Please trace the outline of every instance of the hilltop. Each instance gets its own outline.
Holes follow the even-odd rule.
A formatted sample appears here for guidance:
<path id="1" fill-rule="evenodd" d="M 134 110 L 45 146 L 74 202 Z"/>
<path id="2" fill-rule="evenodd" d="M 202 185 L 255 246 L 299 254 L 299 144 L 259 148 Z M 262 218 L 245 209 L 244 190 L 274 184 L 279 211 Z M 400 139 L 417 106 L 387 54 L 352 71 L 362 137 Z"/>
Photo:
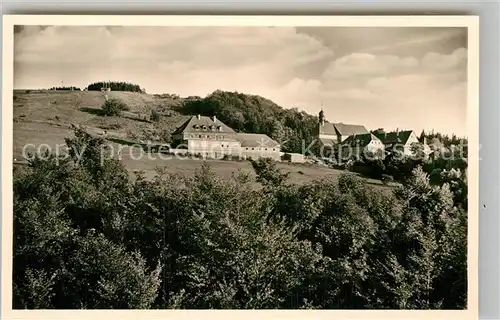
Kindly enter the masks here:
<path id="1" fill-rule="evenodd" d="M 71 124 L 84 126 L 91 132 L 99 133 L 106 129 L 108 136 L 118 139 L 133 141 L 149 138 L 160 130 L 173 130 L 177 124 L 186 118 L 170 108 L 180 102 L 173 99 L 161 98 L 146 94 L 131 92 L 65 91 L 38 91 L 16 90 L 14 94 L 13 116 L 14 120 L 14 156 L 21 156 L 22 146 L 29 142 L 36 145 L 47 144 L 52 147 L 64 143 L 64 138 L 70 134 Z M 117 98 L 124 102 L 131 109 L 120 116 L 105 117 L 99 114 L 99 110 L 106 100 L 106 94 L 110 99 Z M 159 123 L 150 120 L 152 110 L 161 111 L 163 115 Z"/>

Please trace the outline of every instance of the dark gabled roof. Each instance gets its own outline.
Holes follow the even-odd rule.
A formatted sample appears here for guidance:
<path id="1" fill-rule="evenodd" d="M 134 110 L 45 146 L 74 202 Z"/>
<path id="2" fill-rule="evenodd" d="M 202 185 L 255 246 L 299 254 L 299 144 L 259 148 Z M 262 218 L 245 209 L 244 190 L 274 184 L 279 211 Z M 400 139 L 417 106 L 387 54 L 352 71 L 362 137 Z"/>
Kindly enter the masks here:
<path id="1" fill-rule="evenodd" d="M 406 144 L 411 135 L 413 131 L 411 130 L 407 130 L 405 131 L 397 131 L 385 133 L 376 133 L 376 135 L 385 145 L 400 144 Z"/>
<path id="2" fill-rule="evenodd" d="M 319 124 L 319 134 L 330 135 L 337 135 L 337 132 L 334 126 L 334 124 L 326 122 L 323 125 Z"/>
<path id="3" fill-rule="evenodd" d="M 342 135 L 349 135 L 347 136 L 356 135 L 367 134 L 370 132 L 362 125 L 345 124 L 341 123 L 335 123 L 334 125 L 338 132 Z"/>
<path id="4" fill-rule="evenodd" d="M 330 135 L 335 135 L 339 134 L 344 136 L 348 136 L 356 134 L 366 134 L 370 132 L 362 125 L 358 125 L 339 123 L 329 123 L 325 122 L 324 125 L 319 124 L 319 134 Z"/>
<path id="5" fill-rule="evenodd" d="M 171 134 L 174 135 L 184 133 L 209 132 L 218 132 L 220 131 L 228 133 L 234 133 L 235 131 L 231 128 L 217 119 L 216 119 L 215 123 L 213 118 L 202 116 L 193 116 L 187 120 Z"/>
<path id="6" fill-rule="evenodd" d="M 380 141 L 375 135 L 371 133 L 366 133 L 368 134 L 352 135 L 345 139 L 342 143 L 342 145 L 356 146 L 363 147 L 367 146 L 370 142 L 375 140 Z"/>
<path id="7" fill-rule="evenodd" d="M 254 147 L 275 148 L 279 148 L 279 143 L 275 141 L 266 135 L 264 134 L 242 133 L 238 133 L 235 138 L 239 141 L 241 142 L 241 146 L 244 147 Z"/>

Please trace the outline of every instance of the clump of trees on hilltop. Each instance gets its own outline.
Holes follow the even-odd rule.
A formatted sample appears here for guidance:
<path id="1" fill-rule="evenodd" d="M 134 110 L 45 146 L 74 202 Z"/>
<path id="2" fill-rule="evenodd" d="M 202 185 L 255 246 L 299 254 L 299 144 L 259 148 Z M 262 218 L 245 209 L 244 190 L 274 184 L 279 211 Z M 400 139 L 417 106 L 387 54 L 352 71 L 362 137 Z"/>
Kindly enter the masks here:
<path id="1" fill-rule="evenodd" d="M 145 93 L 145 89 L 142 89 L 139 85 L 126 82 L 118 82 L 114 81 L 106 82 L 102 81 L 100 82 L 96 82 L 88 85 L 87 90 L 92 91 L 99 91 L 104 87 L 109 88 L 113 91 L 121 91 L 136 92 Z"/>
<path id="2" fill-rule="evenodd" d="M 72 86 L 68 87 L 53 87 L 48 90 L 63 91 L 68 91 L 75 90 L 73 91 L 78 91 L 82 90 L 78 87 Z"/>
<path id="3" fill-rule="evenodd" d="M 459 204 L 461 195 L 444 180 L 432 185 L 429 176 L 419 167 L 412 170 L 411 176 L 391 192 L 375 189 L 351 173 L 345 172 L 337 179 L 331 177 L 301 185 L 294 184 L 269 159 L 252 162 L 257 177 L 241 171 L 228 181 L 218 177 L 205 162 L 192 177 L 159 171 L 153 180 L 147 180 L 140 174 L 132 179 L 121 163 L 102 152 L 103 138 L 93 136 L 81 129 L 74 127 L 74 137 L 66 139 L 70 157 L 35 157 L 27 166 L 14 170 L 14 233 L 13 308 L 80 309 L 108 308 L 273 309 L 294 308 L 333 309 L 464 309 L 467 303 L 467 211 Z"/>

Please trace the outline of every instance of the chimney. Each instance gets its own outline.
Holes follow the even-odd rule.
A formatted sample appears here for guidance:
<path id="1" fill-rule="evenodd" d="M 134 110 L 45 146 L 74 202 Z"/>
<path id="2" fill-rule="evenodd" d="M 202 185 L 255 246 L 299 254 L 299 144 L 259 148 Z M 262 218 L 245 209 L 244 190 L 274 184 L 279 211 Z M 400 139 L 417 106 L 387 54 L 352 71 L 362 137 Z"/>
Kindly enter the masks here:
<path id="1" fill-rule="evenodd" d="M 216 123 L 217 121 L 217 119 L 215 115 L 213 117 L 213 122 Z"/>
<path id="2" fill-rule="evenodd" d="M 396 128 L 396 135 L 399 136 L 399 128 Z"/>
<path id="3" fill-rule="evenodd" d="M 200 114 L 198 114 L 197 117 L 198 120 L 202 119 L 201 118 Z"/>

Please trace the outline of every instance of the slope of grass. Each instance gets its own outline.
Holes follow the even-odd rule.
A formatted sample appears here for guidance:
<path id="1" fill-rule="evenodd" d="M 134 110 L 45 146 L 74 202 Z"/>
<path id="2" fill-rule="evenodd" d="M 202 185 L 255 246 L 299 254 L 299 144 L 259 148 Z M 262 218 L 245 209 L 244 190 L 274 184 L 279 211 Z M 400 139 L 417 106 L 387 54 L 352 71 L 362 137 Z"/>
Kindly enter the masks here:
<path id="1" fill-rule="evenodd" d="M 71 124 L 85 126 L 89 132 L 97 134 L 106 130 L 110 142 L 117 149 L 120 141 L 140 142 L 141 132 L 148 131 L 163 130 L 171 132 L 190 116 L 177 113 L 173 108 L 179 105 L 179 99 L 129 92 L 120 92 L 72 91 L 34 91 L 27 93 L 23 91 L 14 91 L 14 158 L 21 162 L 23 147 L 27 145 L 26 151 L 30 152 L 43 151 L 48 147 L 54 150 L 59 146 L 59 151 L 64 152 L 65 138 L 71 135 Z M 178 159 L 162 160 L 156 155 L 151 158 L 143 157 L 138 159 L 140 151 L 121 142 L 123 163 L 132 171 L 144 171 L 148 177 L 154 176 L 155 167 L 166 167 L 166 171 L 191 174 L 201 165 L 201 161 L 194 159 Z M 290 180 L 299 183 L 303 183 L 327 176 L 337 176 L 340 171 L 322 167 L 293 165 L 280 162 L 279 167 L 284 170 L 290 172 Z M 242 170 L 253 175 L 253 170 L 249 162 L 222 161 L 213 160 L 209 162 L 220 176 L 229 178 L 235 171 Z M 119 98 L 128 105 L 130 110 L 120 116 L 107 117 L 101 116 L 98 111 L 106 100 L 105 94 L 110 98 Z M 152 109 L 163 115 L 160 122 L 144 121 L 144 117 L 149 118 Z M 384 188 L 378 180 L 370 182 Z"/>
<path id="2" fill-rule="evenodd" d="M 172 111 L 169 117 L 165 117 L 158 123 L 153 123 L 148 120 L 152 109 L 164 108 L 168 109 L 171 102 L 166 99 L 160 99 L 150 95 L 128 92 L 109 92 L 105 93 L 92 91 L 87 92 L 71 91 L 32 91 L 28 93 L 19 90 L 14 92 L 14 103 L 13 107 L 14 123 L 14 156 L 20 157 L 20 152 L 25 144 L 30 143 L 37 145 L 44 144 L 51 146 L 64 143 L 64 138 L 70 134 L 70 124 L 83 125 L 91 132 L 97 133 L 107 129 L 109 136 L 114 136 L 118 138 L 124 138 L 131 133 L 140 138 L 142 132 L 146 131 L 165 130 L 173 130 L 184 117 Z M 99 111 L 106 100 L 105 94 L 110 98 L 119 98 L 128 105 L 130 110 L 121 116 L 107 117 L 101 115 Z"/>

